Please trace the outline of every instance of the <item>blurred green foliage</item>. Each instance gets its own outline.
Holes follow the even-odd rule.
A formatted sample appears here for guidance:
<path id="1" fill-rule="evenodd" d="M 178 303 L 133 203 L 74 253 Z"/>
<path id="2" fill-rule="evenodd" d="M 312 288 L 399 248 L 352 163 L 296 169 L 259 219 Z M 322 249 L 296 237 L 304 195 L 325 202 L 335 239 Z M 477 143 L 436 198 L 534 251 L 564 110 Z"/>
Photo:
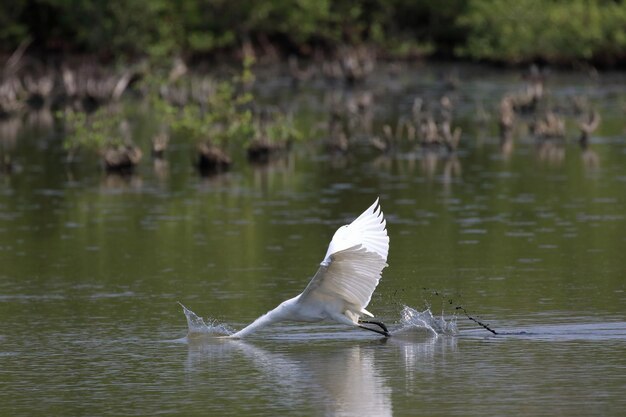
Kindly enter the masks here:
<path id="1" fill-rule="evenodd" d="M 279 111 L 265 112 L 254 111 L 254 97 L 249 88 L 254 80 L 252 68 L 254 60 L 248 57 L 244 59 L 242 71 L 229 79 L 216 82 L 215 87 L 198 100 L 190 100 L 185 103 L 174 105 L 159 93 L 164 80 L 154 76 L 145 80 L 149 93 L 148 97 L 149 111 L 165 131 L 172 131 L 177 139 L 193 145 L 208 144 L 223 148 L 233 145 L 245 147 L 255 140 L 261 139 L 269 143 L 283 143 L 300 140 L 302 136 L 301 131 L 296 127 L 292 118 Z M 106 149 L 132 144 L 129 121 L 124 118 L 135 119 L 141 115 L 130 113 L 115 103 L 99 107 L 94 113 L 69 109 L 57 114 L 64 121 L 67 132 L 64 141 L 64 146 L 70 156 L 82 149 L 89 151 L 101 152 Z"/>
<path id="2" fill-rule="evenodd" d="M 61 116 L 64 121 L 67 134 L 64 139 L 64 147 L 71 156 L 81 149 L 94 152 L 99 152 L 107 148 L 112 148 L 127 144 L 127 138 L 124 137 L 122 124 L 124 119 L 121 112 L 109 107 L 102 107 L 90 114 L 80 111 L 67 110 Z"/>
<path id="3" fill-rule="evenodd" d="M 250 137 L 245 145 L 249 146 L 255 141 L 272 145 L 282 146 L 293 142 L 297 142 L 303 140 L 304 136 L 302 131 L 298 128 L 294 122 L 293 117 L 286 117 L 283 113 L 277 112 L 263 120 L 256 120 L 255 127 L 254 137 Z"/>
<path id="4" fill-rule="evenodd" d="M 504 0 L 491 0 L 487 1 L 471 0 L 465 14 L 458 18 L 457 23 L 471 34 L 466 43 L 457 47 L 458 54 L 480 59 L 514 62 L 521 62 L 536 59 L 540 59 L 551 62 L 567 62 L 596 59 L 608 61 L 626 57 L 626 3 L 621 1 L 601 0 L 528 0 L 512 2 Z"/>
<path id="5" fill-rule="evenodd" d="M 202 105 L 197 103 L 189 103 L 185 105 L 171 122 L 171 126 L 181 137 L 190 142 L 197 144 L 203 142 L 210 143 L 217 146 L 224 147 L 230 142 L 243 143 L 254 135 L 253 115 L 250 106 L 253 100 L 253 96 L 245 87 L 253 81 L 254 76 L 251 69 L 254 60 L 245 59 L 241 74 L 235 76 L 230 80 L 221 81 L 217 85 L 214 92 L 206 97 L 206 103 Z"/>
<path id="6" fill-rule="evenodd" d="M 215 92 L 208 98 L 206 110 L 196 103 L 191 103 L 183 107 L 178 118 L 171 124 L 174 130 L 187 140 L 193 143 L 206 142 L 219 146 L 224 146 L 231 141 L 238 142 L 244 142 L 254 134 L 253 116 L 251 110 L 246 107 L 252 100 L 251 94 L 239 92 L 231 82 L 225 81 L 219 83 Z"/>
<path id="7" fill-rule="evenodd" d="M 33 47 L 39 50 L 98 54 L 103 57 L 122 58 L 146 55 L 156 60 L 174 55 L 191 56 L 235 48 L 248 43 L 259 46 L 276 45 L 287 51 L 311 52 L 313 47 L 331 48 L 339 44 L 367 42 L 395 55 L 418 51 L 440 55 L 499 61 L 518 62 L 539 59 L 552 61 L 593 60 L 611 63 L 626 57 L 626 2 L 618 0 L 522 0 L 515 2 L 503 0 L 420 0 L 365 0 L 353 1 L 301 0 L 241 1 L 211 0 L 174 1 L 170 0 L 111 0 L 104 2 L 85 0 L 11 0 L 0 5 L 0 50 L 11 51 L 25 38 L 33 39 Z"/>

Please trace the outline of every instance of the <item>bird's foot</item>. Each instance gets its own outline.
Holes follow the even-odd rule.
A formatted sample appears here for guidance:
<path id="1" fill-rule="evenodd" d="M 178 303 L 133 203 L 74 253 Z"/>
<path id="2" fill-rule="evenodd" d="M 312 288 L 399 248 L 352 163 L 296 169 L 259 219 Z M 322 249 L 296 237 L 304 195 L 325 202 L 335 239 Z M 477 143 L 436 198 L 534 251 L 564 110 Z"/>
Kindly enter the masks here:
<path id="1" fill-rule="evenodd" d="M 386 337 L 390 337 L 391 335 L 388 330 L 385 324 L 381 322 L 377 321 L 369 320 L 360 320 L 359 323 L 359 327 L 367 330 L 372 331 L 385 336 Z M 361 323 L 368 324 L 373 324 L 378 326 L 383 330 L 380 330 L 368 327 L 361 325 Z"/>

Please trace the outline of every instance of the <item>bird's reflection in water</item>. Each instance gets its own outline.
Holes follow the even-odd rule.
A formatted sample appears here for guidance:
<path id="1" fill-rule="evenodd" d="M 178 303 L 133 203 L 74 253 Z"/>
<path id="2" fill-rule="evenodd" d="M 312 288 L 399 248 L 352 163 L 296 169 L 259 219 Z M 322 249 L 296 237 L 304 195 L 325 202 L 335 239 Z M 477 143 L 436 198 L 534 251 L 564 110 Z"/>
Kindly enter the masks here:
<path id="1" fill-rule="evenodd" d="M 442 361 L 445 365 L 445 359 L 446 355 L 457 350 L 457 338 L 453 336 L 446 336 L 430 337 L 426 335 L 420 335 L 413 338 L 402 339 L 396 338 L 391 341 L 400 349 L 400 360 L 404 366 L 405 372 L 405 383 L 407 391 L 411 391 L 411 387 L 414 387 L 418 381 L 423 380 L 425 375 L 431 375 L 441 369 Z"/>
<path id="2" fill-rule="evenodd" d="M 222 368 L 227 361 L 233 366 L 246 367 L 244 363 L 239 362 L 243 357 L 256 371 L 261 372 L 264 386 L 259 388 L 263 391 L 264 398 L 278 403 L 276 407 L 324 409 L 324 415 L 337 416 L 363 416 L 367 415 L 392 416 L 391 390 L 386 380 L 376 365 L 375 354 L 378 342 L 345 346 L 322 346 L 316 348 L 306 344 L 296 343 L 285 345 L 271 345 L 277 348 L 271 350 L 240 340 L 206 340 L 189 341 L 189 354 L 186 367 L 189 372 L 194 372 L 198 367 L 202 368 L 207 363 L 220 363 Z"/>
<path id="3" fill-rule="evenodd" d="M 271 401 L 270 408 L 279 409 L 304 410 L 308 409 L 323 410 L 320 414 L 332 416 L 389 416 L 393 415 L 392 398 L 392 381 L 404 375 L 405 384 L 414 385 L 423 375 L 434 373 L 441 365 L 441 358 L 456 350 L 456 338 L 451 336 L 434 336 L 426 332 L 417 333 L 368 342 L 350 342 L 330 345 L 295 342 L 277 344 L 276 342 L 218 339 L 208 336 L 189 341 L 189 351 L 186 367 L 188 373 L 193 374 L 210 368 L 225 395 L 234 396 L 233 390 L 241 386 L 243 380 L 249 384 L 253 392 L 245 392 L 248 397 L 262 396 L 265 401 Z M 391 370 L 401 370 L 399 374 Z"/>

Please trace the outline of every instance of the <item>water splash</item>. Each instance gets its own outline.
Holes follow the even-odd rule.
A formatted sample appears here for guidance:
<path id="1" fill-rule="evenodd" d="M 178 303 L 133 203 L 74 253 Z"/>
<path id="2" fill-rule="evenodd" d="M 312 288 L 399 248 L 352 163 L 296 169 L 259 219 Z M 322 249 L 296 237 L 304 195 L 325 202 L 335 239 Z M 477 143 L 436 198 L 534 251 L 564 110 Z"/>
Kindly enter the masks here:
<path id="1" fill-rule="evenodd" d="M 456 335 L 458 332 L 456 324 L 456 315 L 447 321 L 444 317 L 435 317 L 429 309 L 420 312 L 410 307 L 405 305 L 401 313 L 399 328 L 393 331 L 393 335 L 418 334 L 424 332 L 431 336 L 436 337 L 440 335 Z M 188 328 L 188 338 L 203 336 L 225 336 L 232 335 L 235 331 L 227 325 L 219 322 L 214 319 L 204 319 L 197 315 L 179 302 L 186 317 Z"/>
<path id="2" fill-rule="evenodd" d="M 227 336 L 232 334 L 235 332 L 229 326 L 217 322 L 217 320 L 212 319 L 208 319 L 208 323 L 203 319 L 187 308 L 181 303 L 178 304 L 183 308 L 184 315 L 185 314 L 188 326 L 188 336 L 199 335 L 204 335 Z"/>
<path id="3" fill-rule="evenodd" d="M 454 316 L 447 321 L 443 316 L 439 317 L 435 317 L 429 308 L 421 312 L 417 310 L 405 305 L 401 313 L 400 328 L 394 332 L 394 335 L 400 333 L 400 334 L 424 331 L 435 337 L 442 335 L 456 335 L 458 331 L 456 323 L 456 316 Z"/>

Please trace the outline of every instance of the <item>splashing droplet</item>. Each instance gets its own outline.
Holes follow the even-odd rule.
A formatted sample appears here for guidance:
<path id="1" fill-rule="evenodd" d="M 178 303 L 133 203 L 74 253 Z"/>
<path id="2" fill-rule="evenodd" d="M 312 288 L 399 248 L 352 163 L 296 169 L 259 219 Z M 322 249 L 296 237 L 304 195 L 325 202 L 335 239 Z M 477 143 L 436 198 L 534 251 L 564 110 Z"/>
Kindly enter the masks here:
<path id="1" fill-rule="evenodd" d="M 179 302 L 179 304 L 183 309 L 184 314 L 185 314 L 188 326 L 188 336 L 192 336 L 195 334 L 208 335 L 225 336 L 233 334 L 235 332 L 227 325 L 218 323 L 217 320 L 209 319 L 208 323 L 203 319 L 187 308 L 183 304 Z"/>
<path id="2" fill-rule="evenodd" d="M 405 305 L 401 313 L 401 318 L 400 322 L 401 326 L 395 333 L 407 333 L 413 331 L 425 330 L 436 337 L 440 335 L 456 335 L 458 331 L 456 324 L 456 317 L 451 318 L 450 320 L 446 321 L 444 317 L 435 317 L 429 309 L 420 312 L 410 307 Z"/>

